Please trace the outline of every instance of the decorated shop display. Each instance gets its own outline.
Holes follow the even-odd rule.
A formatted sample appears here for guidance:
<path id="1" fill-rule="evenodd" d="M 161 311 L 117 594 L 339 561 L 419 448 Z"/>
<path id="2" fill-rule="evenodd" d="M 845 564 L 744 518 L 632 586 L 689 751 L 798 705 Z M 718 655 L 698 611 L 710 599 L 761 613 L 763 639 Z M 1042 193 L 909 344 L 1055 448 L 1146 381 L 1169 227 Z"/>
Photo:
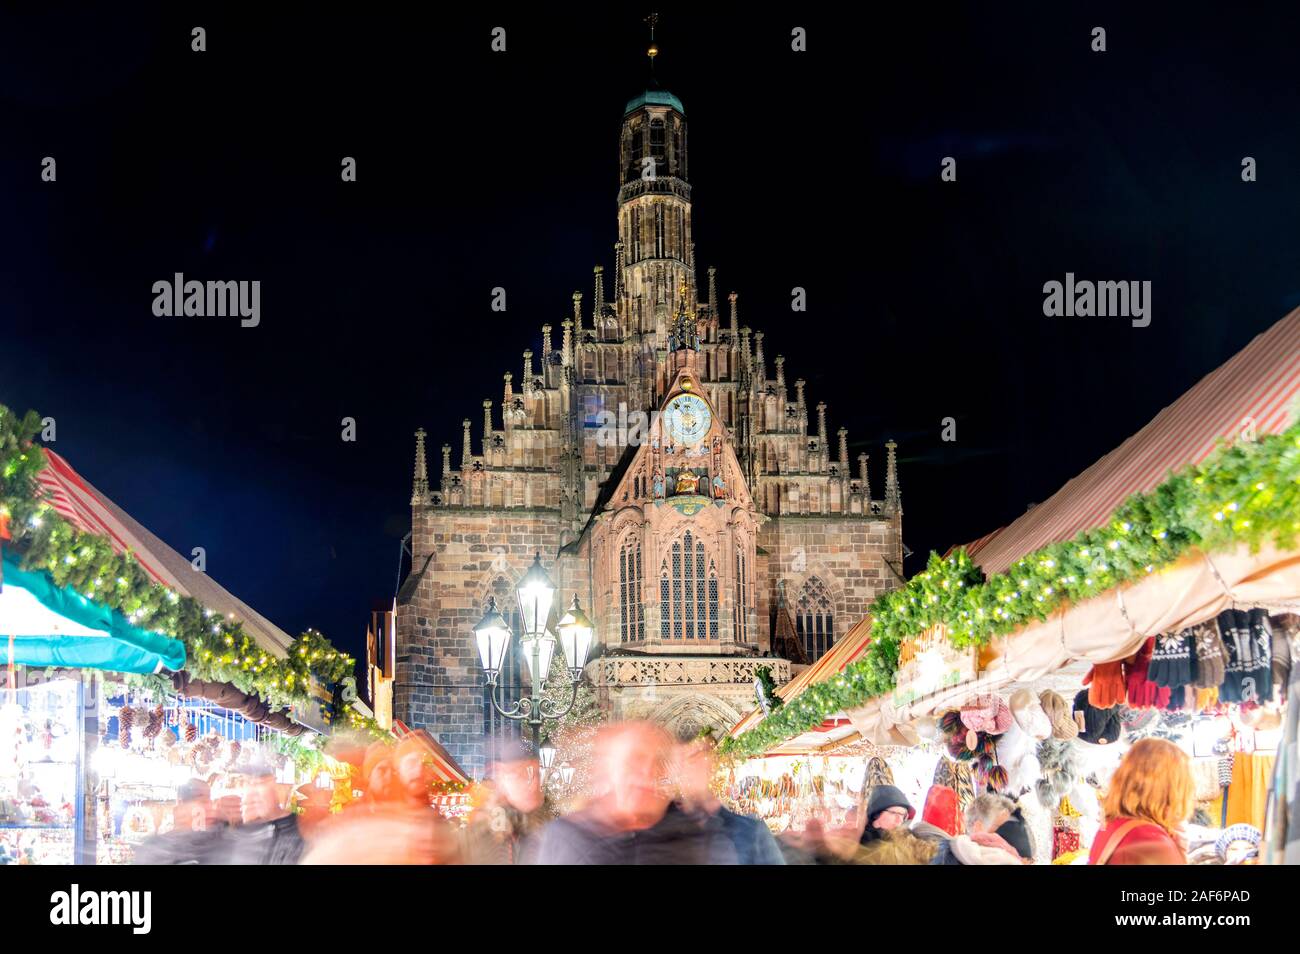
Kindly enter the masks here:
<path id="1" fill-rule="evenodd" d="M 77 820 L 77 786 L 80 774 L 80 740 L 76 730 L 80 685 L 69 678 L 30 687 L 0 688 L 0 805 L 0 864 L 71 864 L 75 859 Z"/>
<path id="2" fill-rule="evenodd" d="M 987 577 L 962 548 L 945 557 L 932 554 L 926 569 L 900 588 L 879 596 L 870 607 L 870 640 L 862 656 L 833 678 L 808 685 L 797 697 L 724 744 L 734 753 L 750 756 L 897 689 L 900 668 L 907 664 L 909 680 L 920 669 L 919 652 L 904 647 L 910 642 L 940 635 L 956 650 L 987 646 L 992 640 L 1043 621 L 1064 608 L 1141 581 L 1195 551 L 1210 554 L 1267 546 L 1294 548 L 1297 536 L 1295 513 L 1300 512 L 1300 427 L 1294 424 L 1282 433 L 1261 435 L 1254 441 L 1221 446 L 1199 463 L 1182 468 L 1150 491 L 1131 494 L 1103 525 L 1024 555 L 1005 571 Z M 1267 697 L 1271 684 L 1271 648 L 1265 649 L 1261 610 L 1233 610 L 1232 622 L 1219 621 L 1220 635 L 1229 630 L 1220 696 L 1234 702 Z M 1096 666 L 1089 682 L 1092 707 L 1106 710 L 1127 700 L 1128 690 L 1121 660 Z M 1178 679 L 1179 665 L 1191 665 L 1182 655 L 1167 665 L 1162 653 L 1160 678 Z"/>

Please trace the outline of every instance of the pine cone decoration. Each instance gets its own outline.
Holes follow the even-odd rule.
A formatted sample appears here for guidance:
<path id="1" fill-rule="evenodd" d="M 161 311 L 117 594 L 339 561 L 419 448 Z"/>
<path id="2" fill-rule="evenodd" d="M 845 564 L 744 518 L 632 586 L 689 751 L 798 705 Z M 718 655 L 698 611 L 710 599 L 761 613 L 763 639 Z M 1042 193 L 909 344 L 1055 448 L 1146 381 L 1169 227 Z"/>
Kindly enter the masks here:
<path id="1" fill-rule="evenodd" d="M 120 742 L 123 747 L 129 746 L 131 742 L 135 713 L 129 706 L 123 706 L 119 711 L 118 715 L 119 721 L 119 738 Z"/>
<path id="2" fill-rule="evenodd" d="M 142 733 L 146 739 L 152 740 L 158 735 L 162 728 L 163 720 L 163 707 L 160 705 L 149 711 L 147 724 Z"/>
<path id="3" fill-rule="evenodd" d="M 229 764 L 234 765 L 238 760 L 241 750 L 241 743 L 237 740 L 232 740 L 229 745 Z"/>
<path id="4" fill-rule="evenodd" d="M 193 743 L 197 740 L 198 730 L 196 725 L 191 719 L 187 717 L 184 725 L 183 734 L 185 743 Z"/>

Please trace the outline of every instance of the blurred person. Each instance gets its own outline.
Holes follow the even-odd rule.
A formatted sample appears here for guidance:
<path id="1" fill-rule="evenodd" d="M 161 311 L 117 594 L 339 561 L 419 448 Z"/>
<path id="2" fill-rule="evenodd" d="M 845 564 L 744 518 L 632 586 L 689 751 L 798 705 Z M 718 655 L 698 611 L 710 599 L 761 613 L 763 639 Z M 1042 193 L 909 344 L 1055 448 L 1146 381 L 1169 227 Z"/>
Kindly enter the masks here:
<path id="1" fill-rule="evenodd" d="M 866 823 L 860 839 L 861 844 L 866 844 L 883 836 L 885 832 L 905 826 L 915 817 L 915 810 L 901 790 L 894 785 L 876 785 L 871 789 L 866 810 Z"/>
<path id="2" fill-rule="evenodd" d="M 309 843 L 316 839 L 322 825 L 328 824 L 331 820 L 331 807 L 334 793 L 332 789 L 319 787 L 313 782 L 306 784 L 296 791 L 299 811 L 298 815 L 299 827 L 304 839 Z"/>
<path id="3" fill-rule="evenodd" d="M 996 792 L 985 792 L 974 798 L 968 806 L 964 814 L 966 832 L 944 839 L 934 859 L 933 864 L 958 865 L 969 863 L 961 858 L 978 856 L 978 847 L 1005 850 L 1011 848 L 994 832 L 1010 818 L 1015 805 L 1008 797 Z M 955 847 L 961 848 L 961 855 L 953 851 Z"/>
<path id="4" fill-rule="evenodd" d="M 356 806 L 372 813 L 381 810 L 384 806 L 400 800 L 398 789 L 397 770 L 392 746 L 382 742 L 375 742 L 367 751 L 360 770 L 360 786 L 363 792 L 361 800 Z"/>
<path id="5" fill-rule="evenodd" d="M 222 827 L 216 824 L 210 789 L 207 783 L 199 779 L 190 779 L 180 785 L 177 791 L 177 803 L 172 810 L 172 827 L 170 831 L 150 836 L 134 852 L 133 864 L 141 865 L 209 864 L 218 859 L 223 832 Z"/>
<path id="6" fill-rule="evenodd" d="M 272 769 L 266 765 L 252 765 L 242 770 L 246 783 L 242 793 L 239 825 L 231 829 L 226 839 L 226 864 L 287 865 L 297 864 L 304 850 L 304 844 L 297 817 L 284 806 Z"/>
<path id="7" fill-rule="evenodd" d="M 1161 739 L 1147 738 L 1137 741 L 1126 753 L 1110 780 L 1102 805 L 1105 824 L 1093 841 L 1089 858 L 1089 865 L 1179 865 L 1187 863 L 1182 843 L 1183 827 L 1195 809 L 1195 786 L 1188 755 L 1173 743 Z"/>
<path id="8" fill-rule="evenodd" d="M 856 851 L 849 860 L 852 864 L 867 865 L 926 865 L 931 863 L 938 847 L 933 841 L 922 838 L 904 824 L 890 828 L 877 829 L 878 834 L 858 845 Z"/>
<path id="9" fill-rule="evenodd" d="M 550 810 L 542 785 L 540 761 L 534 751 L 517 738 L 496 740 L 492 761 L 488 768 L 491 784 L 487 800 L 474 810 L 464 831 L 464 861 L 469 864 L 529 864 L 535 859 L 540 829 L 555 814 Z"/>
<path id="10" fill-rule="evenodd" d="M 785 865 L 785 860 L 771 832 L 761 820 L 731 811 L 714 794 L 711 784 L 717 769 L 716 744 L 710 736 L 679 740 L 674 753 L 674 773 L 677 782 L 681 809 L 700 826 L 708 840 L 706 864 Z"/>
<path id="11" fill-rule="evenodd" d="M 461 857 L 460 848 L 448 822 L 432 805 L 433 771 L 417 739 L 404 739 L 395 746 L 378 743 L 368 749 L 362 764 L 364 795 L 352 810 L 341 813 L 322 828 L 301 861 L 305 864 L 427 865 L 457 863 Z"/>
<path id="12" fill-rule="evenodd" d="M 595 736 L 593 751 L 593 798 L 579 811 L 552 821 L 542 832 L 537 864 L 706 864 L 709 840 L 684 812 L 671 806 L 671 792 L 664 777 L 673 744 L 664 729 L 648 722 L 634 721 L 600 727 Z"/>
<path id="13" fill-rule="evenodd" d="M 1017 805 L 1010 798 L 995 792 L 986 792 L 976 797 L 968 807 L 965 816 L 967 832 L 952 837 L 941 845 L 932 863 L 948 865 L 1004 865 L 1032 863 L 1033 850 L 1028 828 Z"/>

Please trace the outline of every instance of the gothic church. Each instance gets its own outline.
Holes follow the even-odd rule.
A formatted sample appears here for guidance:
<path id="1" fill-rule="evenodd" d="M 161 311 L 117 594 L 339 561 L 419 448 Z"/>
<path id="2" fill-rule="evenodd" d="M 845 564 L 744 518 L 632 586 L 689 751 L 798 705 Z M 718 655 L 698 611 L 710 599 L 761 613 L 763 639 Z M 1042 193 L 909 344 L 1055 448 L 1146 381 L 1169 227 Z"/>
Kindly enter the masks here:
<path id="1" fill-rule="evenodd" d="M 621 181 L 611 283 L 597 264 L 591 301 L 574 292 L 571 315 L 558 329 L 542 324 L 538 350 L 523 350 L 517 376 L 505 372 L 500 402 L 484 399 L 480 430 L 466 417 L 458 458 L 443 444 L 436 488 L 428 479 L 424 430 L 417 432 L 412 510 L 412 567 L 398 600 L 393 714 L 411 726 L 431 730 L 470 773 L 482 773 L 487 736 L 501 727 L 487 699 L 472 630 L 492 595 L 518 633 L 514 587 L 537 553 L 558 589 L 554 605 L 561 613 L 575 593 L 597 627 L 597 646 L 585 672 L 613 717 L 649 717 L 679 731 L 714 726 L 724 730 L 754 706 L 756 669 L 769 665 L 779 685 L 791 676 L 791 664 L 812 662 L 865 613 L 874 596 L 896 584 L 902 569 L 901 502 L 893 442 L 887 443 L 882 496 L 873 496 L 864 453 L 852 473 L 845 428 L 830 442 L 825 402 L 810 409 L 803 379 L 788 386 L 783 357 L 766 358 L 764 336 L 741 323 L 736 292 L 719 302 L 714 268 L 708 268 L 703 296 L 697 286 L 685 107 L 675 95 L 654 88 L 627 102 L 619 140 Z M 502 679 L 523 683 L 520 660 L 508 657 Z M 645 428 L 609 427 L 637 412 L 647 415 Z"/>

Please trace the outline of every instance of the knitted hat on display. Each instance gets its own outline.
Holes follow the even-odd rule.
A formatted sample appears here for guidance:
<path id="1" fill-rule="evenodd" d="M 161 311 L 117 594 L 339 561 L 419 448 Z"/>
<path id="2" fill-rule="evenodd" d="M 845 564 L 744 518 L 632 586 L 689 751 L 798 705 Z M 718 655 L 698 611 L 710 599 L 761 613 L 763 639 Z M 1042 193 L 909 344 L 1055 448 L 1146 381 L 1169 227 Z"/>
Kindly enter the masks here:
<path id="1" fill-rule="evenodd" d="M 1079 730 L 1072 716 L 1070 705 L 1062 696 L 1051 690 L 1044 690 L 1039 695 L 1039 701 L 1052 726 L 1052 737 L 1059 740 L 1068 740 L 1076 738 Z"/>
<path id="2" fill-rule="evenodd" d="M 1123 660 L 1113 662 L 1094 664 L 1082 681 L 1088 688 L 1089 703 L 1097 709 L 1109 709 L 1125 701 L 1127 690 L 1123 669 Z"/>
<path id="3" fill-rule="evenodd" d="M 1196 658 L 1196 685 L 1203 688 L 1216 688 L 1223 683 L 1225 672 L 1226 652 L 1216 620 L 1210 620 L 1192 628 L 1194 647 Z"/>
<path id="4" fill-rule="evenodd" d="M 982 694 L 974 697 L 962 705 L 960 712 L 961 723 L 967 728 L 967 748 L 975 748 L 974 734 L 979 733 L 998 735 L 1006 731 L 1014 721 L 1011 710 L 1002 698 L 993 694 Z"/>
<path id="5" fill-rule="evenodd" d="M 1052 735 L 1052 724 L 1043 708 L 1039 699 L 1029 689 L 1020 689 L 1013 693 L 1009 700 L 1009 707 L 1016 725 L 1028 736 L 1038 742 Z"/>
<path id="6" fill-rule="evenodd" d="M 1144 737 L 1156 726 L 1160 717 L 1159 712 L 1153 708 L 1133 708 L 1128 706 L 1119 708 L 1119 716 L 1122 729 L 1129 740 L 1134 740 Z"/>
<path id="7" fill-rule="evenodd" d="M 1091 694 L 1087 689 L 1081 691 L 1075 696 L 1074 710 L 1084 714 L 1084 729 L 1079 734 L 1079 740 L 1092 744 L 1113 744 L 1120 736 L 1121 729 L 1118 709 L 1114 707 L 1102 708 L 1092 705 L 1089 700 Z"/>

